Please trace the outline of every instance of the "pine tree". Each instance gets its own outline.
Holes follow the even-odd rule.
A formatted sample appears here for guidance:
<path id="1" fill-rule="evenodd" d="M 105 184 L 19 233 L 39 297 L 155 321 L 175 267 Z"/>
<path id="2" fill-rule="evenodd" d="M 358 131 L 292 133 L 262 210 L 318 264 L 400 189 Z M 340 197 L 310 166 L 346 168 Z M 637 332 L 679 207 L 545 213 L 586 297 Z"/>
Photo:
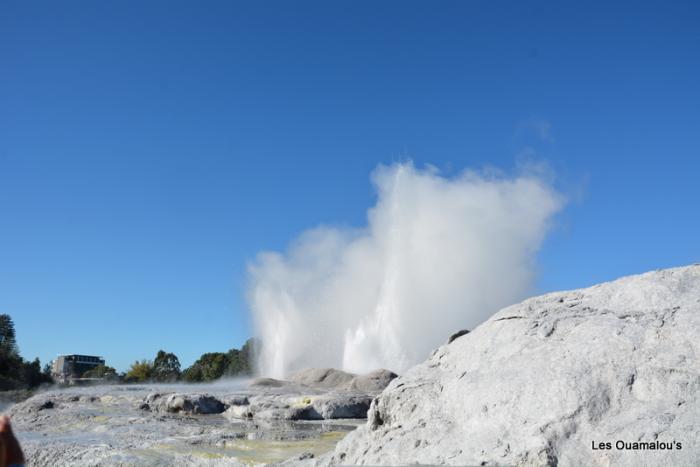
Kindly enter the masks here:
<path id="1" fill-rule="evenodd" d="M 0 314 L 0 356 L 17 356 L 18 352 L 17 348 L 14 324 L 11 318 L 8 314 Z"/>

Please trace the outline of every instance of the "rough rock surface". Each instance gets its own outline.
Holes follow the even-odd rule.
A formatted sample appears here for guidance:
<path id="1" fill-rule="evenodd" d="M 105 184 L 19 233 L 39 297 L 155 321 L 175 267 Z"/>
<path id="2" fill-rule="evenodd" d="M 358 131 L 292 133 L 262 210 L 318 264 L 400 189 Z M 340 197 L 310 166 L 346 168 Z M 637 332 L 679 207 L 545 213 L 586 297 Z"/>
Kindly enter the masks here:
<path id="1" fill-rule="evenodd" d="M 295 373 L 289 376 L 289 381 L 308 386 L 315 387 L 336 388 L 346 386 L 356 375 L 332 368 L 309 368 Z"/>
<path id="2" fill-rule="evenodd" d="M 259 392 L 249 397 L 235 402 L 223 400 L 227 408 L 224 414 L 228 419 L 253 420 L 257 421 L 359 419 L 366 418 L 373 397 L 380 393 L 397 375 L 387 370 L 378 370 L 362 375 L 356 375 L 329 368 L 311 368 L 291 375 L 288 381 L 265 378 L 254 379 L 249 386 Z M 166 407 L 165 411 L 173 412 Z M 144 401 L 150 406 L 150 401 Z"/>
<path id="3" fill-rule="evenodd" d="M 57 389 L 38 394 L 9 408 L 13 426 L 27 457 L 27 465 L 32 467 L 91 466 L 167 466 L 178 465 L 229 466 L 258 465 L 281 461 L 288 458 L 308 459 L 330 450 L 341 437 L 358 425 L 360 421 L 344 420 L 301 421 L 265 419 L 252 421 L 233 418 L 217 413 L 223 406 L 248 408 L 252 401 L 320 398 L 331 397 L 320 392 L 308 397 L 286 393 L 278 388 L 261 390 L 234 383 L 220 382 L 207 385 L 188 385 L 180 384 L 79 387 Z M 303 406 L 316 410 L 310 402 Z M 314 417 L 320 419 L 322 409 Z M 348 393 L 347 398 L 357 397 Z"/>
<path id="4" fill-rule="evenodd" d="M 263 421 L 278 420 L 290 420 L 294 421 L 305 420 L 360 419 L 366 418 L 373 396 L 368 394 L 339 391 L 333 391 L 325 393 L 315 392 L 311 393 L 281 394 L 262 394 L 249 397 L 246 402 L 235 405 L 230 405 L 224 414 L 227 418 L 234 419 Z"/>
<path id="5" fill-rule="evenodd" d="M 391 379 L 384 370 L 356 377 L 336 370 L 309 370 L 302 373 L 298 382 L 268 379 L 224 381 L 208 384 L 167 384 L 58 388 L 41 393 L 10 407 L 13 424 L 28 457 L 28 466 L 166 465 L 254 465 L 280 461 L 290 457 L 299 461 L 310 459 L 333 448 L 336 442 L 365 419 L 372 400 Z M 347 388 L 351 381 L 361 382 L 353 389 Z"/>
<path id="6" fill-rule="evenodd" d="M 223 412 L 229 407 L 216 398 L 210 395 L 194 394 L 179 394 L 177 393 L 165 394 L 157 392 L 152 392 L 144 400 L 145 406 L 141 406 L 140 408 L 157 412 L 195 414 L 218 414 Z"/>
<path id="7" fill-rule="evenodd" d="M 354 464 L 387 465 L 414 464 L 489 465 L 686 466 L 697 465 L 700 454 L 700 265 L 635 275 L 585 289 L 543 295 L 502 310 L 473 331 L 437 349 L 429 359 L 393 381 L 372 404 L 367 423 L 340 442 L 331 456 L 297 462 L 320 464 Z M 610 442 L 612 449 L 593 449 L 593 444 Z M 618 449 L 618 440 L 632 448 L 637 441 L 637 449 Z"/>
<path id="8" fill-rule="evenodd" d="M 353 391 L 372 393 L 373 392 L 380 392 L 387 387 L 390 382 L 399 375 L 387 370 L 381 369 L 363 375 L 359 375 L 350 380 L 347 385 L 347 389 Z"/>
<path id="9" fill-rule="evenodd" d="M 311 404 L 323 419 L 329 420 L 332 419 L 349 419 L 366 418 L 370 406 L 373 399 L 371 396 L 362 394 L 352 395 L 334 393 L 325 395 L 313 399 Z"/>
<path id="10" fill-rule="evenodd" d="M 379 393 L 398 375 L 386 369 L 379 369 L 362 375 L 358 375 L 331 368 L 309 368 L 293 374 L 289 376 L 289 382 L 314 388 L 334 389 L 368 393 Z"/>

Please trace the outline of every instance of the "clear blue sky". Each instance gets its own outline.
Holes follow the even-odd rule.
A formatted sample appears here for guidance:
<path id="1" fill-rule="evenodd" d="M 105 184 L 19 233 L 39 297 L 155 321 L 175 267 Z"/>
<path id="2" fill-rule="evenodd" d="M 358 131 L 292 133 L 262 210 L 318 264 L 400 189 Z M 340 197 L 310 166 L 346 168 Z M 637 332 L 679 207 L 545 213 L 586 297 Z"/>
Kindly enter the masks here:
<path id="1" fill-rule="evenodd" d="M 152 358 L 160 347 L 176 353 L 187 366 L 202 353 L 240 346 L 251 333 L 244 299 L 246 262 L 262 249 L 282 249 L 298 232 L 320 223 L 362 225 L 375 196 L 367 177 L 376 164 L 411 159 L 419 166 L 428 162 L 447 172 L 490 165 L 512 170 L 522 159 L 545 160 L 557 175 L 557 185 L 571 200 L 540 255 L 540 291 L 579 287 L 622 275 L 700 261 L 700 5 L 696 2 L 402 2 L 170 1 L 4 1 L 0 7 L 0 311 L 14 317 L 22 356 L 48 361 L 58 353 L 98 353 L 122 371 L 136 358 Z"/>

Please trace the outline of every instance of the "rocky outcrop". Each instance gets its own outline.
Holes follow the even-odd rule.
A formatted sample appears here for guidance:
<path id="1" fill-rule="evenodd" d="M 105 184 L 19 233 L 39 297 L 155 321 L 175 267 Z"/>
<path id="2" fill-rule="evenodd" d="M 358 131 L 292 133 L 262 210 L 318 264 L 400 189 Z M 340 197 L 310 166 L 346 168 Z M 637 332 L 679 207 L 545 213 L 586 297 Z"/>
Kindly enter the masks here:
<path id="1" fill-rule="evenodd" d="M 59 409 L 64 405 L 68 403 L 75 402 L 80 400 L 80 396 L 73 394 L 57 394 L 39 393 L 20 403 L 12 405 L 8 413 L 12 418 L 34 417 L 38 415 L 42 412 L 52 411 L 54 409 Z"/>
<path id="2" fill-rule="evenodd" d="M 290 375 L 288 381 L 268 378 L 259 378 L 252 381 L 249 387 L 258 393 L 234 403 L 227 403 L 228 407 L 224 415 L 231 419 L 266 421 L 286 420 L 291 421 L 310 420 L 357 419 L 366 418 L 372 399 L 386 387 L 398 375 L 387 370 L 377 370 L 360 376 L 330 368 L 310 368 Z"/>
<path id="3" fill-rule="evenodd" d="M 289 382 L 307 387 L 319 389 L 333 389 L 369 393 L 380 393 L 397 375 L 389 370 L 379 369 L 366 374 L 358 375 L 331 368 L 309 368 L 293 374 L 289 376 Z"/>
<path id="4" fill-rule="evenodd" d="M 250 398 L 248 404 L 231 405 L 224 414 L 230 419 L 253 419 L 257 421 L 284 420 L 296 421 L 301 420 L 361 419 L 366 418 L 373 396 L 365 394 L 338 391 L 326 393 L 309 395 L 258 395 Z"/>
<path id="5" fill-rule="evenodd" d="M 203 394 L 195 394 L 161 393 L 155 392 L 146 396 L 143 404 L 139 406 L 143 410 L 150 410 L 156 412 L 196 414 L 218 414 L 223 412 L 227 409 L 227 405 L 211 395 Z"/>
<path id="6" fill-rule="evenodd" d="M 287 411 L 296 407 L 306 407 L 317 418 L 323 417 L 325 405 L 319 404 L 327 393 L 316 392 L 310 397 L 319 397 L 319 401 L 287 393 L 271 394 L 269 389 L 252 390 L 238 381 L 187 385 L 183 384 L 107 386 L 59 388 L 38 394 L 9 408 L 13 427 L 27 458 L 26 465 L 59 467 L 136 465 L 161 466 L 180 465 L 221 466 L 258 465 L 262 462 L 277 462 L 290 458 L 309 459 L 331 449 L 342 435 L 359 424 L 355 421 L 330 419 L 317 422 L 294 423 L 291 419 L 260 418 L 252 423 L 243 423 L 238 419 L 228 421 L 218 413 L 222 405 L 249 411 L 251 404 L 262 408 L 265 399 L 289 405 Z M 329 409 L 335 409 L 332 400 L 327 404 Z"/>
<path id="7" fill-rule="evenodd" d="M 355 394 L 349 395 L 341 393 L 342 394 L 331 394 L 318 397 L 312 400 L 312 406 L 320 415 L 322 419 L 361 419 L 366 418 L 372 401 L 374 397 L 363 394 Z"/>
<path id="8" fill-rule="evenodd" d="M 288 379 L 295 383 L 312 387 L 325 388 L 338 388 L 346 386 L 354 379 L 356 375 L 332 368 L 310 368 L 291 374 Z"/>
<path id="9" fill-rule="evenodd" d="M 388 370 L 381 369 L 362 375 L 356 376 L 348 382 L 346 389 L 353 391 L 371 393 L 376 393 L 380 392 L 387 387 L 390 382 L 398 376 L 398 375 Z"/>
<path id="10" fill-rule="evenodd" d="M 502 310 L 479 327 L 437 349 L 427 361 L 392 381 L 371 406 L 367 423 L 340 442 L 333 454 L 311 463 L 322 464 L 402 465 L 416 464 L 552 466 L 559 465 L 616 466 L 662 465 L 695 466 L 700 454 L 700 265 L 637 275 L 585 289 L 539 296 Z"/>

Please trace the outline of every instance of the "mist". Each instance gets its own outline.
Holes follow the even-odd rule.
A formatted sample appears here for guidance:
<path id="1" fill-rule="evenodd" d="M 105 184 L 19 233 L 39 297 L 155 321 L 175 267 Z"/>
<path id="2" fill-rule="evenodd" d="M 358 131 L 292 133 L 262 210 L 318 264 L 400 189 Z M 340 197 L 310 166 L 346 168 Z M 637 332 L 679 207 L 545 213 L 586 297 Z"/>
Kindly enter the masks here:
<path id="1" fill-rule="evenodd" d="M 400 373 L 424 359 L 458 329 L 472 329 L 501 308 L 522 299 L 532 291 L 536 275 L 536 254 L 552 224 L 553 216 L 563 207 L 563 198 L 543 176 L 529 172 L 515 175 L 488 174 L 467 170 L 456 176 L 445 176 L 433 168 L 419 169 L 408 163 L 377 167 L 370 177 L 377 193 L 377 203 L 367 211 L 367 225 L 356 229 L 321 226 L 303 232 L 291 242 L 286 252 L 261 252 L 248 267 L 248 298 L 257 337 L 262 341 L 258 369 L 261 374 L 278 378 L 307 367 L 334 367 L 357 373 L 384 368 Z"/>

